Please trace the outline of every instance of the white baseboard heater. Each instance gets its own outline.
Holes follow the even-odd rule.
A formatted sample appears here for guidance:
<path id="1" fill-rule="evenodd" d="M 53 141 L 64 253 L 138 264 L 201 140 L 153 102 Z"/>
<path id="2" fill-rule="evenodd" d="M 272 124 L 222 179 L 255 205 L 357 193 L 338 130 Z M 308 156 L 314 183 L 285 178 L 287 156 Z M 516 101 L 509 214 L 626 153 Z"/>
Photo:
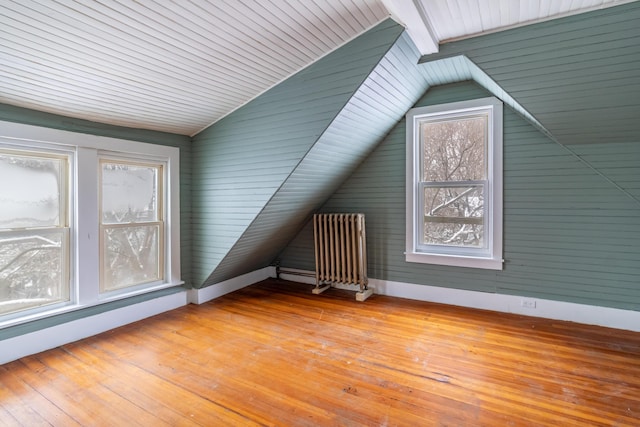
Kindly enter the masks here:
<path id="1" fill-rule="evenodd" d="M 312 292 L 318 294 L 324 291 L 334 284 L 358 285 L 360 290 L 356 294 L 356 300 L 363 301 L 370 296 L 373 292 L 368 286 L 365 217 L 362 213 L 328 213 L 326 214 L 315 214 L 313 218 L 314 226 L 314 236 L 316 271 L 316 286 Z"/>

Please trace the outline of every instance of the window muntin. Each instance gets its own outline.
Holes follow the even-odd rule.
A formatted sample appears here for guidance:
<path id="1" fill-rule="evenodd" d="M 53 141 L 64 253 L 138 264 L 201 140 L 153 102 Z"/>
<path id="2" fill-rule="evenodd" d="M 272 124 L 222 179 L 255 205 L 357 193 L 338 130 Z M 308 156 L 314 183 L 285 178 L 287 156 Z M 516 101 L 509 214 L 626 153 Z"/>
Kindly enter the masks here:
<path id="1" fill-rule="evenodd" d="M 163 219 L 164 177 L 162 164 L 149 164 L 115 160 L 101 159 L 100 180 L 101 201 L 100 205 L 101 255 L 101 292 L 107 292 L 162 280 L 164 275 L 163 262 L 164 223 Z"/>
<path id="2" fill-rule="evenodd" d="M 493 97 L 479 100 L 418 108 L 407 113 L 407 261 L 498 269 L 502 267 L 502 104 Z"/>
<path id="3" fill-rule="evenodd" d="M 70 224 L 68 189 L 70 185 L 70 155 L 37 150 L 29 151 L 2 148 L 0 152 L 0 243 L 0 316 L 69 301 L 71 292 L 69 255 L 70 247 Z"/>

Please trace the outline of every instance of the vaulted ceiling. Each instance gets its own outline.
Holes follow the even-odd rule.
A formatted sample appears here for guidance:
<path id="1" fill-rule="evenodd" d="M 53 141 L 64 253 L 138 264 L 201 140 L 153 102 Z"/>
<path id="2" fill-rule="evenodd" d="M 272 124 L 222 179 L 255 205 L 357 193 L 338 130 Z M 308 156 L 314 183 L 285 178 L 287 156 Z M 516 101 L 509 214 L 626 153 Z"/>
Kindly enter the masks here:
<path id="1" fill-rule="evenodd" d="M 422 55 L 432 55 L 449 41 L 629 2 L 617 0 L 325 0 L 266 0 L 257 2 L 237 0 L 156 1 L 108 0 L 3 0 L 0 6 L 0 103 L 110 124 L 190 135 L 194 135 L 285 79 L 391 16 L 406 27 Z"/>

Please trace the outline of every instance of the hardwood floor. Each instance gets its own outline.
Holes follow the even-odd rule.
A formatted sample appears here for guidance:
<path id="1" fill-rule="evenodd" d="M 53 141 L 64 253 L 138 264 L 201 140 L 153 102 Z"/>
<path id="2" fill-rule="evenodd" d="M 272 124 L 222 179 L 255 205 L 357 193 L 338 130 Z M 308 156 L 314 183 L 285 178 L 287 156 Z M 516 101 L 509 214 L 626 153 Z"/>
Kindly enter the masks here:
<path id="1" fill-rule="evenodd" d="M 0 426 L 34 426 L 39 425 L 158 426 L 167 425 L 234 426 L 268 425 L 287 426 L 470 426 L 571 425 L 640 426 L 640 333 L 392 298 L 374 295 L 363 303 L 356 302 L 352 292 L 332 289 L 321 295 L 312 295 L 310 286 L 271 279 L 199 306 L 191 305 L 84 340 L 0 366 Z"/>

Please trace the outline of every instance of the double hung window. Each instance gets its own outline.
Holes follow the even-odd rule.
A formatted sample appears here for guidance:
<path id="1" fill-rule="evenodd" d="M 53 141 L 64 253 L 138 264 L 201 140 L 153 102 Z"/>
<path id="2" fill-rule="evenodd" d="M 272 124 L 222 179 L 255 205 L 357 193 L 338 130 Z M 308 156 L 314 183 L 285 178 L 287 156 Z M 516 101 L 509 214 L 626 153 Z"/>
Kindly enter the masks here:
<path id="1" fill-rule="evenodd" d="M 412 109 L 407 116 L 407 261 L 496 269 L 502 269 L 502 104 L 493 98 Z"/>
<path id="2" fill-rule="evenodd" d="M 179 152 L 178 148 L 10 123 L 0 121 L 0 328 L 180 284 L 179 177 Z"/>
<path id="3" fill-rule="evenodd" d="M 100 179 L 101 201 L 100 205 L 101 269 L 101 293 L 133 286 L 160 281 L 163 277 L 163 243 L 164 239 L 163 204 L 163 165 L 120 160 L 102 159 L 100 163 Z"/>

